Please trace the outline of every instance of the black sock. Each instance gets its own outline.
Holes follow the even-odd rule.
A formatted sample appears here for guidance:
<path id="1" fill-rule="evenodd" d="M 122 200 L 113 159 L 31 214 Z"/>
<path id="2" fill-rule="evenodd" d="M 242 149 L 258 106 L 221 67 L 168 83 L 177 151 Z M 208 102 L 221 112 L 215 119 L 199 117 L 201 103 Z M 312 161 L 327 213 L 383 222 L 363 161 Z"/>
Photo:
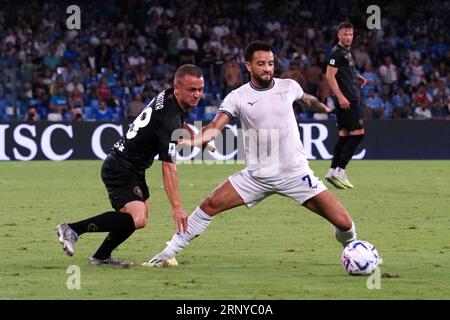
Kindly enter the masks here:
<path id="1" fill-rule="evenodd" d="M 110 232 L 96 252 L 93 256 L 94 258 L 99 259 L 106 259 L 111 256 L 112 251 L 116 248 L 122 243 L 129 237 L 133 234 L 135 230 L 130 228 L 131 229 L 127 231 L 129 232 L 124 231 L 120 232 Z"/>
<path id="2" fill-rule="evenodd" d="M 347 141 L 348 137 L 346 136 L 339 136 L 339 138 L 334 148 L 332 161 L 331 166 L 332 169 L 336 169 L 336 168 L 338 165 L 341 158 L 342 150 Z"/>
<path id="3" fill-rule="evenodd" d="M 113 211 L 111 211 L 74 223 L 67 224 L 79 235 L 80 235 L 86 232 L 120 232 L 135 229 L 133 217 L 129 213 L 124 213 Z"/>
<path id="4" fill-rule="evenodd" d="M 350 136 L 346 137 L 348 138 L 345 144 L 342 149 L 342 152 L 341 157 L 338 163 L 338 167 L 344 169 L 351 159 L 364 137 L 364 134 L 360 135 L 358 135 Z"/>

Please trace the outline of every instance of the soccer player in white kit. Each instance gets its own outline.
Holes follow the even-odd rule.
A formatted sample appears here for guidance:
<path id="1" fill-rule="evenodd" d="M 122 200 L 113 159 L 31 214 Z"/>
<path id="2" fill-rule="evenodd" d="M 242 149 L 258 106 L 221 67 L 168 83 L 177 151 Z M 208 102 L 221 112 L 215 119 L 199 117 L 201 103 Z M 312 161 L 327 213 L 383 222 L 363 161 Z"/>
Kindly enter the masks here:
<path id="1" fill-rule="evenodd" d="M 216 214 L 244 204 L 250 208 L 265 198 L 276 193 L 290 197 L 310 210 L 322 216 L 334 225 L 336 239 L 344 246 L 352 241 L 356 240 L 355 226 L 348 212 L 340 202 L 313 173 L 308 164 L 302 143 L 292 104 L 296 101 L 313 111 L 327 112 L 331 110 L 313 96 L 304 93 L 300 85 L 294 80 L 273 78 L 274 68 L 274 55 L 270 44 L 259 41 L 253 41 L 245 49 L 245 63 L 251 80 L 226 96 L 214 120 L 202 129 L 201 133 L 191 140 L 191 145 L 202 145 L 214 139 L 223 129 L 232 117 L 239 117 L 243 129 L 246 160 L 246 168 L 232 175 L 207 196 L 188 218 L 187 225 L 180 226 L 163 251 L 142 264 L 146 266 L 177 266 L 176 254 L 184 249 L 190 241 L 204 232 Z"/>

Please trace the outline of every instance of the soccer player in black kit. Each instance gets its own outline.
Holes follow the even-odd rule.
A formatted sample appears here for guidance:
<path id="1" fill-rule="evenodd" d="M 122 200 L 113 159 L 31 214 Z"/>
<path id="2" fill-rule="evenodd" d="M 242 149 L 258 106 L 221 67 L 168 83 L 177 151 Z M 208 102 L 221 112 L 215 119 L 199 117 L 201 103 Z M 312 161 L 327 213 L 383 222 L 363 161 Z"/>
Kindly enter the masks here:
<path id="1" fill-rule="evenodd" d="M 366 80 L 356 72 L 355 65 L 350 49 L 353 39 L 353 25 L 349 22 L 343 22 L 339 24 L 337 33 L 339 41 L 337 45 L 333 48 L 326 71 L 326 78 L 327 82 L 334 94 L 333 98 L 336 109 L 337 120 L 337 124 L 339 132 L 339 139 L 335 146 L 331 166 L 325 177 L 325 179 L 337 188 L 342 189 L 353 188 L 353 186 L 347 177 L 345 169 L 363 138 L 365 133 L 363 126 L 363 112 L 360 103 L 360 92 L 359 88 L 365 86 Z"/>
<path id="2" fill-rule="evenodd" d="M 145 179 L 145 170 L 151 166 L 157 154 L 162 162 L 162 171 L 165 190 L 172 207 L 172 215 L 178 231 L 184 232 L 187 227 L 187 216 L 182 206 L 179 193 L 177 168 L 172 160 L 176 152 L 176 141 L 172 141 L 172 135 L 175 130 L 188 127 L 181 118 L 199 103 L 203 92 L 204 80 L 200 69 L 193 65 L 183 65 L 176 72 L 174 78 L 174 88 L 165 90 L 158 94 L 133 122 L 125 136 L 114 145 L 104 162 L 101 171 L 101 176 L 107 190 L 111 204 L 115 211 L 110 211 L 78 222 L 58 224 L 56 228 L 57 234 L 65 252 L 70 256 L 74 255 L 76 241 L 81 234 L 88 232 L 109 232 L 108 236 L 90 259 L 90 263 L 94 265 L 125 265 L 126 263 L 111 256 L 112 251 L 122 243 L 137 229 L 143 228 L 147 222 L 149 205 L 148 201 L 149 192 Z"/>

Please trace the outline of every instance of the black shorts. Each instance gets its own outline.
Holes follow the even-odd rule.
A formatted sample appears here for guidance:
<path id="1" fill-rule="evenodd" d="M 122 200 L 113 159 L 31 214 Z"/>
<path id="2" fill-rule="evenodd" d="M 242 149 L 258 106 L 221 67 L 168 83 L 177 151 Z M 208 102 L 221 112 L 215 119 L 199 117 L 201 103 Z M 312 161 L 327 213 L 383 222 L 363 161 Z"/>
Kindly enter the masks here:
<path id="1" fill-rule="evenodd" d="M 337 121 L 337 125 L 339 130 L 344 129 L 351 131 L 363 129 L 363 111 L 361 106 L 358 100 L 350 100 L 350 109 L 344 109 L 339 106 L 338 100 L 336 96 L 334 96 L 333 99 L 335 106 Z"/>
<path id="2" fill-rule="evenodd" d="M 125 168 L 111 156 L 108 156 L 104 162 L 101 171 L 101 177 L 106 187 L 112 207 L 117 211 L 130 201 L 141 201 L 145 202 L 149 197 L 149 191 L 145 179 L 145 171 L 138 172 Z"/>

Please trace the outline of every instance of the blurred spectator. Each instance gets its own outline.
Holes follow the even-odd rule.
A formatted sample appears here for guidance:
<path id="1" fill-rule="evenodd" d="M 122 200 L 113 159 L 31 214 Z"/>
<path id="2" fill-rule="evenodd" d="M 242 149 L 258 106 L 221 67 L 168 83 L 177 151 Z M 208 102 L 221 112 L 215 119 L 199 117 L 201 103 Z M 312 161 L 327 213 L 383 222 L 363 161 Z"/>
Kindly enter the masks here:
<path id="1" fill-rule="evenodd" d="M 26 112 L 25 116 L 24 121 L 29 122 L 35 122 L 40 120 L 40 118 L 35 107 L 29 107 Z"/>
<path id="2" fill-rule="evenodd" d="M 67 30 L 63 23 L 66 6 L 64 2 L 44 2 L 40 7 L 33 1 L 15 3 L 3 2 L 0 20 L 0 62 L 7 70 L 1 74 L 0 93 L 10 99 L 14 94 L 19 100 L 17 106 L 34 105 L 42 119 L 46 118 L 49 96 L 55 96 L 59 87 L 65 88 L 78 76 L 85 91 L 77 101 L 89 105 L 98 103 L 98 86 L 106 99 L 106 104 L 119 109 L 127 105 L 133 93 L 142 93 L 142 99 L 151 99 L 157 89 L 167 86 L 180 63 L 196 63 L 204 72 L 206 93 L 211 94 L 215 105 L 238 83 L 249 81 L 242 59 L 243 44 L 261 38 L 270 42 L 278 56 L 275 76 L 288 77 L 297 80 L 305 91 L 319 95 L 321 100 L 328 103 L 328 88 L 321 84 L 331 49 L 335 44 L 335 21 L 350 19 L 355 23 L 357 36 L 352 51 L 357 69 L 368 80 L 367 87 L 362 90 L 362 100 L 368 98 L 370 90 L 375 89 L 393 105 L 391 117 L 402 118 L 413 115 L 417 104 L 409 105 L 419 85 L 424 82 L 426 93 L 431 97 L 430 110 L 434 119 L 446 118 L 450 85 L 450 44 L 449 21 L 450 7 L 439 1 L 439 10 L 431 11 L 406 3 L 384 4 L 382 30 L 368 31 L 360 13 L 366 9 L 361 1 L 342 1 L 327 3 L 323 1 L 304 0 L 295 2 L 283 1 L 276 5 L 261 0 L 246 4 L 236 1 L 208 0 L 206 9 L 204 0 L 193 0 L 188 7 L 176 0 L 158 1 L 133 1 L 133 11 L 115 1 L 105 7 L 106 3 L 78 0 L 83 9 L 82 30 Z M 236 58 L 242 80 L 229 82 L 224 79 L 238 79 L 238 69 L 224 67 L 226 55 Z M 42 86 L 38 76 L 42 77 L 42 84 L 51 91 L 47 94 L 36 94 L 36 86 Z M 109 90 L 101 83 L 99 75 L 105 76 Z M 68 103 L 73 108 L 73 101 L 69 92 Z M 12 77 L 9 70 L 15 70 L 16 78 Z M 385 116 L 391 114 L 385 108 Z"/>
<path id="3" fill-rule="evenodd" d="M 374 72 L 371 64 L 366 64 L 364 67 L 364 71 L 362 75 L 366 80 L 366 84 L 362 89 L 362 93 L 364 98 L 368 97 L 371 90 L 381 91 L 380 81 L 378 75 Z"/>
<path id="4" fill-rule="evenodd" d="M 404 89 L 402 88 L 398 88 L 392 100 L 393 104 L 393 107 L 392 118 L 396 119 L 399 118 L 407 118 L 410 112 L 410 106 L 411 100 L 409 96 L 405 94 Z"/>
<path id="5" fill-rule="evenodd" d="M 105 101 L 110 99 L 111 97 L 111 90 L 108 84 L 106 77 L 103 76 L 96 90 L 97 99 L 98 99 L 101 101 Z"/>
<path id="6" fill-rule="evenodd" d="M 183 33 L 183 37 L 178 40 L 177 44 L 177 48 L 179 51 L 184 50 L 190 50 L 195 53 L 196 52 L 198 51 L 198 46 L 196 40 L 190 37 L 190 34 L 188 30 L 185 30 Z"/>
<path id="7" fill-rule="evenodd" d="M 85 92 L 84 87 L 80 80 L 78 76 L 75 76 L 72 81 L 68 84 L 66 89 L 68 97 L 68 100 L 69 110 L 71 110 L 73 115 L 77 113 L 81 113 L 84 106 L 84 102 L 83 98 Z"/>
<path id="8" fill-rule="evenodd" d="M 143 102 L 142 103 L 142 98 L 140 94 L 138 93 L 134 95 L 134 99 L 127 105 L 125 109 L 124 114 L 126 118 L 130 123 L 134 121 L 134 120 L 142 111 L 145 106 Z"/>
<path id="9" fill-rule="evenodd" d="M 419 60 L 417 58 L 413 58 L 411 62 L 407 68 L 405 72 L 407 76 L 412 87 L 416 88 L 418 85 L 424 81 L 425 75 L 422 65 L 419 64 Z"/>
<path id="10" fill-rule="evenodd" d="M 446 119 L 450 114 L 447 106 L 450 96 L 450 89 L 446 87 L 443 81 L 439 81 L 437 86 L 438 87 L 434 89 L 433 94 L 434 99 L 432 104 L 431 111 L 433 119 Z"/>
<path id="11" fill-rule="evenodd" d="M 100 102 L 99 106 L 97 110 L 95 110 L 95 120 L 98 121 L 112 121 L 113 119 L 113 115 L 112 110 L 108 107 L 107 106 L 105 101 L 100 101 Z"/>
<path id="12" fill-rule="evenodd" d="M 391 119 L 392 117 L 393 109 L 393 105 L 390 100 L 388 95 L 386 94 L 382 94 L 381 96 L 382 104 L 384 111 L 384 113 L 380 119 Z"/>
<path id="13" fill-rule="evenodd" d="M 361 71 L 365 66 L 369 65 L 372 65 L 369 55 L 366 50 L 366 46 L 364 44 L 360 44 L 358 48 L 356 49 L 355 49 L 353 54 L 357 68 L 359 68 Z"/>
<path id="14" fill-rule="evenodd" d="M 370 89 L 369 97 L 365 99 L 365 101 L 364 116 L 365 120 L 379 119 L 383 119 L 384 115 L 385 107 L 382 100 L 380 98 L 374 89 L 372 89 L 371 91 Z"/>
<path id="15" fill-rule="evenodd" d="M 67 63 L 61 74 L 62 78 L 62 79 L 64 82 L 65 83 L 69 83 L 75 76 L 79 76 L 79 71 L 75 70 L 72 63 Z"/>
<path id="16" fill-rule="evenodd" d="M 283 72 L 280 77 L 283 78 L 287 78 L 292 79 L 298 82 L 302 87 L 302 88 L 306 88 L 307 83 L 305 78 L 300 67 L 300 59 L 296 59 L 289 64 L 289 69 Z"/>
<path id="17" fill-rule="evenodd" d="M 226 96 L 230 92 L 243 84 L 243 79 L 242 72 L 238 63 L 235 57 L 227 55 L 225 64 L 222 67 L 222 73 L 221 71 L 222 78 L 222 82 L 224 90 L 223 96 Z"/>
<path id="18" fill-rule="evenodd" d="M 421 83 L 416 91 L 413 95 L 413 97 L 414 117 L 420 119 L 427 119 L 431 118 L 431 113 L 430 109 L 432 102 L 432 98 L 426 91 L 426 87 L 424 83 Z"/>
<path id="19" fill-rule="evenodd" d="M 378 71 L 379 73 L 382 84 L 382 93 L 385 93 L 391 96 L 393 91 L 393 87 L 396 82 L 397 82 L 398 78 L 398 72 L 397 68 L 392 62 L 392 57 L 388 56 L 384 58 L 384 62 L 380 67 Z"/>
<path id="20" fill-rule="evenodd" d="M 70 120 L 68 113 L 68 100 L 63 87 L 58 87 L 56 93 L 51 97 L 49 106 L 50 112 L 48 115 L 48 120 L 51 121 L 55 121 Z"/>
<path id="21" fill-rule="evenodd" d="M 317 94 L 318 85 L 320 80 L 320 75 L 322 74 L 322 70 L 318 66 L 316 57 L 312 57 L 311 60 L 311 65 L 306 68 L 305 73 L 307 84 L 306 89 L 304 86 L 306 92 L 316 96 Z"/>

